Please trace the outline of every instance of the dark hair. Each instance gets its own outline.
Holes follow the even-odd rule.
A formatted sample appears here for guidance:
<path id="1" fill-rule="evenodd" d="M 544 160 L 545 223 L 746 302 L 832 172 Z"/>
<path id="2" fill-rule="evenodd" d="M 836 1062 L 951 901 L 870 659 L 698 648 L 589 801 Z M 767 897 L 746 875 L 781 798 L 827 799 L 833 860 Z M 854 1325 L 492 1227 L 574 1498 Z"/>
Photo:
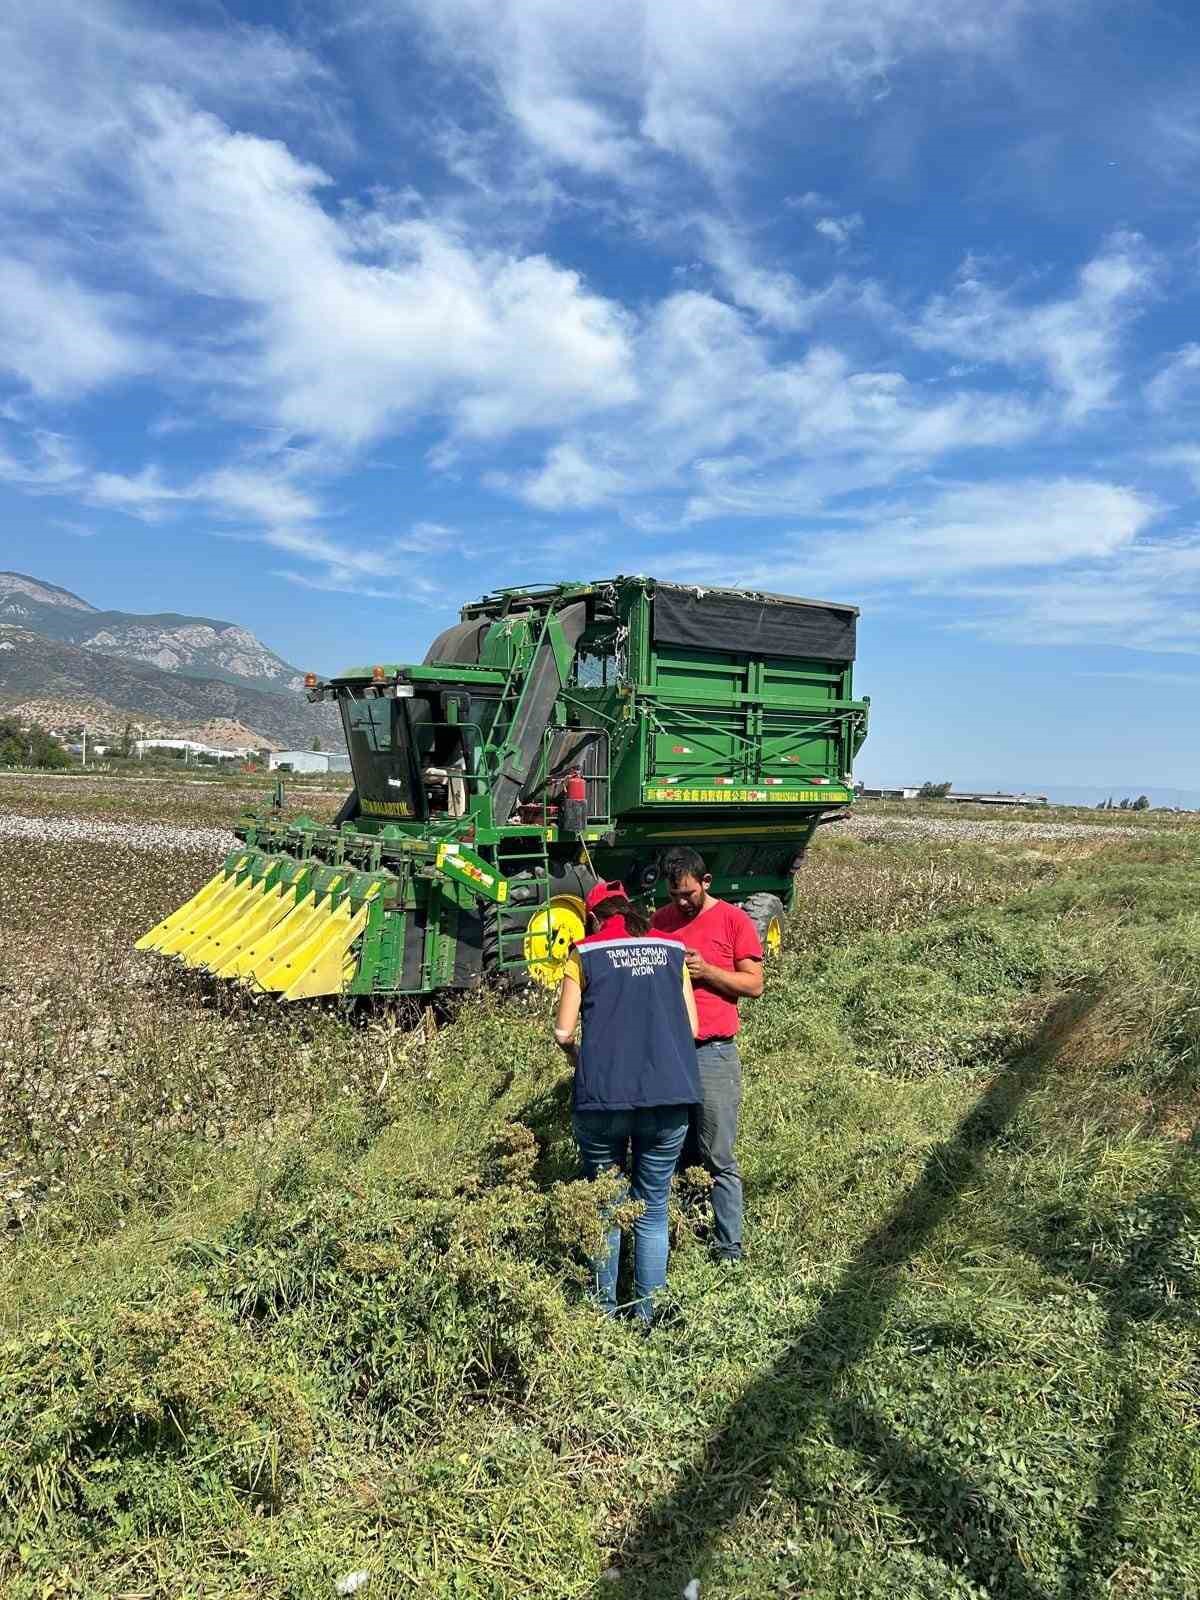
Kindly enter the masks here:
<path id="1" fill-rule="evenodd" d="M 709 873 L 702 856 L 692 847 L 680 846 L 672 849 L 666 854 L 663 863 L 663 871 L 671 887 L 676 887 L 683 878 L 692 877 L 699 881 L 703 880 Z"/>
<path id="2" fill-rule="evenodd" d="M 650 919 L 648 915 L 622 895 L 611 895 L 590 909 L 598 927 L 612 917 L 618 915 L 623 917 L 628 931 L 635 936 L 645 936 L 650 930 Z"/>

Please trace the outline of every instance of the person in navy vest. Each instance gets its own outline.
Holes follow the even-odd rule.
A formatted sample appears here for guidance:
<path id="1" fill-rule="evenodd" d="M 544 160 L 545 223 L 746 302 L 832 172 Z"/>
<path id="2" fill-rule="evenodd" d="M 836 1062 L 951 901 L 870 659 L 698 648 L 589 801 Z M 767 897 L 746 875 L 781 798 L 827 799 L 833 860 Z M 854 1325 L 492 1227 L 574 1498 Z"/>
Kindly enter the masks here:
<path id="1" fill-rule="evenodd" d="M 697 1014 L 682 941 L 650 930 L 649 920 L 632 905 L 621 882 L 600 882 L 589 892 L 586 902 L 590 934 L 574 946 L 564 974 L 554 1034 L 557 1042 L 574 1059 L 573 1124 L 586 1176 L 591 1179 L 614 1167 L 628 1173 L 630 1195 L 645 1207 L 634 1226 L 635 1315 L 650 1329 L 654 1297 L 665 1285 L 668 1254 L 667 1204 L 672 1175 L 688 1129 L 690 1114 L 702 1097 L 695 1045 Z M 594 1261 L 594 1293 L 603 1311 L 615 1316 L 621 1229 L 611 1229 L 604 1254 Z"/>

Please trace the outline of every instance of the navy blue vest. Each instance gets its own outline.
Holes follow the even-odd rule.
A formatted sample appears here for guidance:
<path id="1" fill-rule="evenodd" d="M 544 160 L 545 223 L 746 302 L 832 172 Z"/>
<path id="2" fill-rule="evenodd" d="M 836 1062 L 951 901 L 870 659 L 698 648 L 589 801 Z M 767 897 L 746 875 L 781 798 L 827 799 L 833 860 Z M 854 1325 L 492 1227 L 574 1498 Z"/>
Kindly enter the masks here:
<path id="1" fill-rule="evenodd" d="M 679 941 L 650 936 L 582 940 L 576 947 L 583 975 L 581 1046 L 574 1084 L 574 1106 L 577 1111 L 607 1111 L 700 1103 L 701 1092 L 694 1040 L 685 1005 L 682 982 L 685 948 Z"/>

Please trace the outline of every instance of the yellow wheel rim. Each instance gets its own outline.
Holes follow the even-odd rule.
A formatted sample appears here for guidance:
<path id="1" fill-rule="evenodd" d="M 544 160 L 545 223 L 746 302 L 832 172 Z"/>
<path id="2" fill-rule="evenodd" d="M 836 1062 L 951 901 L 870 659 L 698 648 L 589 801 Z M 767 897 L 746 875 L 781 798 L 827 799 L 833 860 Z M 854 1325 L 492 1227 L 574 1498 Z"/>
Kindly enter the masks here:
<path id="1" fill-rule="evenodd" d="M 563 895 L 552 898 L 548 905 L 536 910 L 527 927 L 524 940 L 523 952 L 531 979 L 546 987 L 556 987 L 561 980 L 572 945 L 585 935 L 585 910 L 583 901 L 575 897 Z"/>
<path id="2" fill-rule="evenodd" d="M 783 938 L 783 930 L 781 920 L 777 917 L 772 917 L 766 928 L 764 942 L 765 951 L 768 957 L 777 957 L 781 950 Z"/>

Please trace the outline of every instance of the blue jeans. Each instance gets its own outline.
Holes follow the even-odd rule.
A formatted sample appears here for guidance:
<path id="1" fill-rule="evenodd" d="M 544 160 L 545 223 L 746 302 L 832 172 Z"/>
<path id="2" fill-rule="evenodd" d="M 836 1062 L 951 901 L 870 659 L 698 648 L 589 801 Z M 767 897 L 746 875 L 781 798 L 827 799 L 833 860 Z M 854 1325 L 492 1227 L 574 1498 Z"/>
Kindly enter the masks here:
<path id="1" fill-rule="evenodd" d="M 743 1182 L 734 1150 L 742 1092 L 742 1070 L 736 1041 L 716 1039 L 697 1045 L 697 1058 L 704 1101 L 695 1113 L 695 1125 L 700 1161 L 712 1177 L 713 1251 L 718 1258 L 741 1258 L 743 1233 Z"/>
<path id="2" fill-rule="evenodd" d="M 636 1315 L 649 1324 L 653 1314 L 653 1297 L 665 1285 L 668 1254 L 667 1204 L 671 1181 L 689 1124 L 689 1106 L 672 1106 L 619 1111 L 575 1112 L 573 1123 L 586 1177 L 590 1180 L 615 1166 L 625 1173 L 628 1147 L 632 1145 L 632 1166 L 629 1185 L 629 1196 L 644 1203 L 644 1211 L 634 1224 Z M 602 1309 L 611 1316 L 616 1312 L 621 1229 L 613 1227 L 607 1236 L 606 1251 L 593 1262 L 594 1293 Z"/>

